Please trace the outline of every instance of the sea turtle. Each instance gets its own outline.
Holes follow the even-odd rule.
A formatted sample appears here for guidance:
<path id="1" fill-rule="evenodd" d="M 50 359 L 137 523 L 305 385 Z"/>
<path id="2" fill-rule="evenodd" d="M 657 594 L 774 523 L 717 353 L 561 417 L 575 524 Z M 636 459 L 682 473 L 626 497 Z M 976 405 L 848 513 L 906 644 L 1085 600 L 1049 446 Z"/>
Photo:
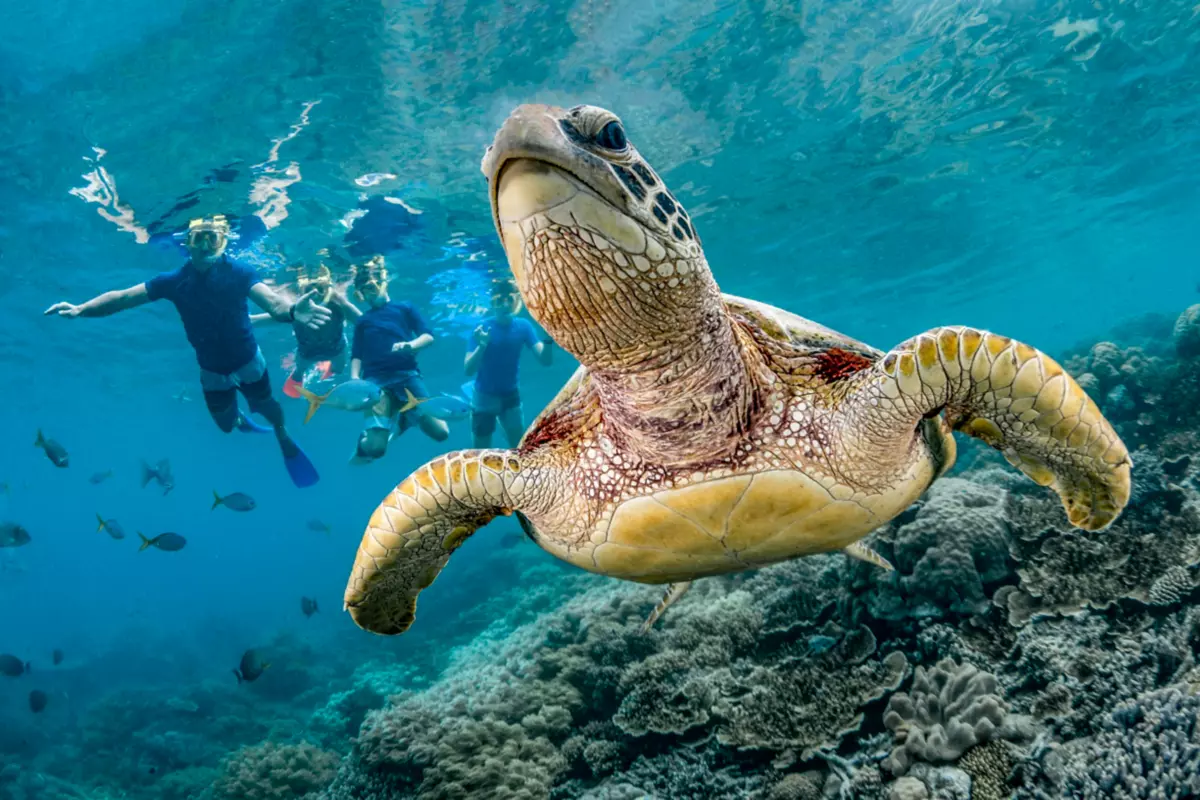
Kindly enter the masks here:
<path id="1" fill-rule="evenodd" d="M 1129 498 L 1131 461 L 1124 445 L 1084 390 L 1047 355 L 1012 339 L 964 326 L 934 328 L 884 353 L 810 321 L 758 302 L 720 294 L 688 214 L 627 139 L 620 119 L 602 108 L 524 105 L 512 112 L 483 158 L 495 224 L 519 289 L 534 319 L 582 365 L 527 431 L 518 448 L 456 451 L 421 466 L 392 491 L 370 517 L 345 594 L 345 605 L 359 627 L 382 634 L 401 634 L 413 623 L 417 599 L 469 535 L 499 515 L 516 514 L 528 536 L 546 551 L 588 571 L 669 588 L 651 621 L 695 579 L 755 568 L 814 553 L 837 551 L 887 565 L 858 540 L 908 507 L 954 462 L 954 429 L 982 439 L 1029 477 L 1059 493 L 1071 523 L 1086 530 L 1101 530 L 1119 514 Z"/>

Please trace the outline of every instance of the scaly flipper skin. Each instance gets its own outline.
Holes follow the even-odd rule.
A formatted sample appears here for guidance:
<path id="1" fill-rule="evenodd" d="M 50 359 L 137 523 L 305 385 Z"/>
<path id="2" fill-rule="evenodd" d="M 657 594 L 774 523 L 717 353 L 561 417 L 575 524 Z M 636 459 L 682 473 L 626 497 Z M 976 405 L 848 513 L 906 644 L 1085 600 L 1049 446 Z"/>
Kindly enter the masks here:
<path id="1" fill-rule="evenodd" d="M 1100 530 L 1112 522 L 1129 500 L 1131 459 L 1121 440 L 1093 402 L 1059 364 L 1036 349 L 1002 336 L 965 327 L 944 327 L 931 330 L 899 345 L 871 368 L 859 374 L 843 428 L 848 438 L 857 438 L 864 451 L 875 445 L 889 447 L 892 438 L 909 436 L 914 424 L 943 410 L 952 427 L 976 438 L 1001 451 L 1009 462 L 1039 484 L 1059 493 L 1071 524 L 1089 530 Z"/>
<path id="2" fill-rule="evenodd" d="M 405 632 L 414 621 L 417 594 L 432 583 L 453 553 L 472 533 L 498 516 L 510 514 L 523 499 L 536 498 L 537 467 L 526 467 L 512 450 L 475 450 L 454 452 L 425 464 L 394 488 L 374 512 L 361 542 L 344 598 L 345 606 L 358 626 L 378 634 L 393 635 Z"/>

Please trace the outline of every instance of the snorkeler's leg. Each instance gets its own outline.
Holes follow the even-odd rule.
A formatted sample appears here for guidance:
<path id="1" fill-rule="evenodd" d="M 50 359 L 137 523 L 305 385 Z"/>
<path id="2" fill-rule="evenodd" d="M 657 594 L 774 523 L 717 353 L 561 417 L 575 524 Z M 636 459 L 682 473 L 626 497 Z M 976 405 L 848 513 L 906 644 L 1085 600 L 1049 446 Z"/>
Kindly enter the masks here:
<path id="1" fill-rule="evenodd" d="M 435 441 L 442 442 L 449 438 L 449 426 L 445 421 L 425 415 L 419 415 L 418 425 L 424 434 Z"/>
<path id="2" fill-rule="evenodd" d="M 497 416 L 492 413 L 473 409 L 471 413 L 471 425 L 473 442 L 472 446 L 477 449 L 486 449 L 491 447 L 492 436 L 496 426 Z"/>
<path id="3" fill-rule="evenodd" d="M 226 389 L 211 390 L 205 389 L 203 393 L 208 410 L 214 421 L 223 432 L 228 433 L 232 432 L 238 420 L 239 414 L 237 406 L 237 391 L 231 387 Z"/>
<path id="4" fill-rule="evenodd" d="M 300 398 L 301 394 L 300 389 L 303 384 L 304 378 L 315 362 L 311 359 L 307 358 L 297 352 L 295 358 L 293 369 L 286 380 L 282 389 L 283 393 L 287 396 L 293 398 Z"/>
<path id="5" fill-rule="evenodd" d="M 503 410 L 498 417 L 510 447 L 515 448 L 517 447 L 525 431 L 525 426 L 523 418 L 523 410 L 518 396 L 515 405 L 511 405 Z"/>
<path id="6" fill-rule="evenodd" d="M 358 439 L 355 456 L 356 460 L 369 461 L 383 457 L 386 453 L 392 425 L 391 421 L 399 406 L 395 396 L 390 390 L 384 390 L 376 404 L 366 412 L 367 423 Z"/>

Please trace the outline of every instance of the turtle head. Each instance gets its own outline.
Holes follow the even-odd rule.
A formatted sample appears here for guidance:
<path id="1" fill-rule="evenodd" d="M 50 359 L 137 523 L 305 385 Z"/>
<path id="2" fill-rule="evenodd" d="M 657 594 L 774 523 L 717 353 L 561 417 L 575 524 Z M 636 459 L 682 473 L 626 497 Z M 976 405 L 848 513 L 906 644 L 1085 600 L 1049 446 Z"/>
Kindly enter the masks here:
<path id="1" fill-rule="evenodd" d="M 669 359 L 676 346 L 693 346 L 699 328 L 719 324 L 720 298 L 689 216 L 628 139 L 622 122 L 612 112 L 589 105 L 565 109 L 541 105 L 518 106 L 501 128 L 483 158 L 482 170 L 488 180 L 493 218 L 518 287 L 533 317 L 566 349 L 588 366 L 607 369 L 640 368 L 630 358 Z"/>

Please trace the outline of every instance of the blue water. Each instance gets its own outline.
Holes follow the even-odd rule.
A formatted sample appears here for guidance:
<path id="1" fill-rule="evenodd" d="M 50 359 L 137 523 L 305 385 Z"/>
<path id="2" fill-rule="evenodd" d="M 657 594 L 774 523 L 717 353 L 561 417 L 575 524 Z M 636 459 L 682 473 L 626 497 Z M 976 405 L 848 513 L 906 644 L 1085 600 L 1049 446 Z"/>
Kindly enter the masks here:
<path id="1" fill-rule="evenodd" d="M 593 0 L 566 3 L 184 0 L 0 4 L 0 365 L 3 375 L 0 517 L 23 522 L 34 544 L 0 555 L 0 650 L 28 657 L 50 690 L 68 693 L 37 724 L 59 730 L 112 688 L 228 679 L 243 650 L 291 633 L 330 658 L 342 675 L 371 658 L 435 661 L 439 600 L 458 604 L 465 589 L 449 571 L 422 599 L 421 634 L 389 641 L 361 633 L 340 610 L 341 594 L 365 520 L 388 489 L 444 447 L 410 431 L 384 461 L 361 469 L 347 465 L 361 420 L 328 412 L 302 427 L 297 403 L 287 405 L 296 434 L 323 474 L 316 489 L 293 489 L 269 440 L 218 433 L 200 403 L 193 359 L 171 306 L 162 303 L 98 321 L 43 318 L 48 305 L 135 284 L 179 264 L 178 252 L 147 240 L 203 211 L 259 215 L 270 229 L 247 255 L 269 276 L 331 244 L 361 241 L 366 209 L 394 212 L 378 232 L 393 269 L 392 295 L 416 303 L 435 324 L 439 341 L 420 357 L 430 387 L 456 392 L 466 336 L 486 304 L 485 267 L 501 265 L 478 161 L 499 124 L 519 102 L 595 103 L 621 114 L 630 136 L 690 212 L 724 291 L 764 299 L 884 348 L 936 324 L 966 323 L 1013 335 L 1052 353 L 1103 336 L 1116 322 L 1150 312 L 1175 313 L 1199 298 L 1200 16 L 1185 2 L 776 2 Z M 553 559 L 529 547 L 493 556 L 493 545 L 516 527 L 503 520 L 468 545 L 451 569 L 473 576 L 472 603 L 512 587 L 523 567 Z M 575 368 L 563 353 L 550 369 L 525 359 L 523 382 L 527 417 L 541 407 Z M 138 487 L 139 462 L 167 457 L 179 487 L 169 495 Z M 291 342 L 287 326 L 258 329 L 278 388 Z M 190 543 L 183 553 L 137 552 L 135 531 L 183 533 Z M 0 684 L 0 716 L 29 726 L 24 683 Z M 39 428 L 68 447 L 72 466 L 58 471 L 32 443 Z M 208 511 L 212 490 L 254 494 L 255 512 Z M 117 543 L 95 529 L 95 513 L 120 520 L 131 538 Z M 309 621 L 298 613 L 300 596 L 318 597 L 323 611 Z M 467 425 L 458 424 L 447 447 L 469 447 Z M 312 516 L 331 524 L 331 536 L 306 529 Z M 46 666 L 54 647 L 67 653 L 62 670 Z M 111 467 L 114 478 L 94 487 L 86 477 Z M 466 636 L 487 624 L 474 618 L 460 627 Z"/>

